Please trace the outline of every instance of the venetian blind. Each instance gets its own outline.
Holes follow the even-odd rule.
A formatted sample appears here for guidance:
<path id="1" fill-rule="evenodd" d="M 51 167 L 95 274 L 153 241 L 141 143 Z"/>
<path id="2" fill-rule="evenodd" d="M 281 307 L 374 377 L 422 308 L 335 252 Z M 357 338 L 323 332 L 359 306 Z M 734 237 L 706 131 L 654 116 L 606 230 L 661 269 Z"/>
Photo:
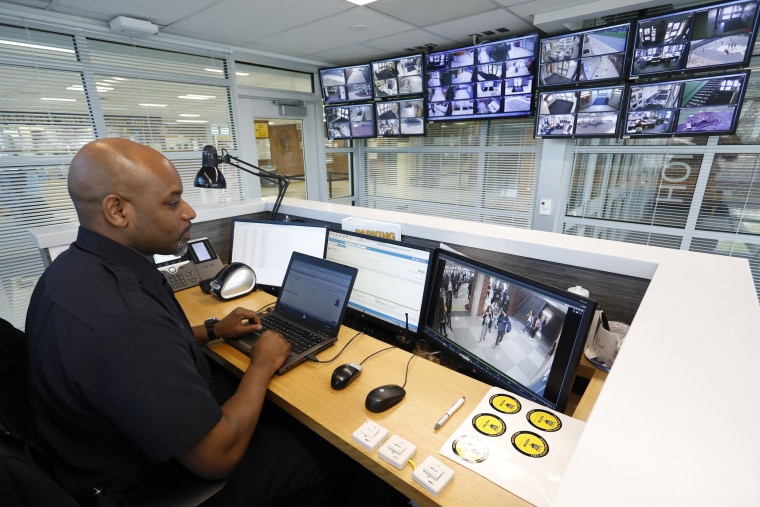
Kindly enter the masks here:
<path id="1" fill-rule="evenodd" d="M 224 192 L 193 188 L 192 182 L 201 162 L 200 152 L 206 143 L 233 150 L 235 146 L 232 84 L 226 75 L 227 59 L 224 54 L 189 54 L 169 48 L 139 47 L 129 42 L 88 39 L 86 35 L 0 24 L 0 227 L 0 256 L 5 260 L 0 266 L 0 316 L 22 329 L 31 292 L 44 267 L 41 255 L 28 232 L 30 228 L 76 222 L 77 218 L 67 192 L 66 181 L 70 159 L 82 145 L 96 138 L 113 136 L 126 137 L 151 146 L 163 152 L 173 161 L 185 183 L 185 198 L 192 204 L 240 200 L 240 188 L 235 178 L 228 174 L 228 189 Z"/>
<path id="2" fill-rule="evenodd" d="M 502 120 L 486 122 L 429 123 L 426 137 L 382 138 L 368 140 L 364 153 L 364 171 L 358 204 L 367 207 L 470 220 L 530 229 L 532 222 L 532 208 L 535 196 L 536 169 L 538 165 L 537 142 L 532 136 L 533 124 L 529 121 Z"/>

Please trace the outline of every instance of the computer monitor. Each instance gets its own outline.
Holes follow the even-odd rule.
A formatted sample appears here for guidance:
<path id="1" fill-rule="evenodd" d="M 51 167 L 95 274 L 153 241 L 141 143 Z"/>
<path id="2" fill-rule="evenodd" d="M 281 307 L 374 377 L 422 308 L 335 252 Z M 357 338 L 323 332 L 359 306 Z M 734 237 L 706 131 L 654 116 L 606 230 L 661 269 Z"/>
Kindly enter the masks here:
<path id="1" fill-rule="evenodd" d="M 360 234 L 356 232 L 330 229 L 327 236 L 326 259 L 358 268 L 358 275 L 349 300 L 347 317 L 350 321 L 358 318 L 367 319 L 368 323 L 398 332 L 417 333 L 423 315 L 425 297 L 428 292 L 429 273 L 434 249 L 404 242 Z"/>
<path id="2" fill-rule="evenodd" d="M 464 370 L 488 383 L 508 390 L 558 411 L 564 411 L 597 305 L 593 300 L 542 283 L 454 252 L 438 249 L 433 267 L 430 296 L 423 332 L 433 346 L 462 360 Z"/>
<path id="3" fill-rule="evenodd" d="M 325 249 L 327 227 L 323 225 L 280 221 L 234 218 L 231 225 L 230 246 L 230 262 L 243 262 L 252 268 L 256 275 L 256 285 L 266 288 L 280 288 L 293 251 L 297 251 L 311 256 L 323 258 Z"/>
<path id="4" fill-rule="evenodd" d="M 617 137 L 619 132 L 621 112 L 625 104 L 625 85 L 620 85 L 606 87 L 588 88 L 556 89 L 539 92 L 538 110 L 535 137 Z"/>
<path id="5" fill-rule="evenodd" d="M 672 81 L 666 81 L 631 85 L 628 94 L 623 138 L 675 136 L 713 136 L 734 134 L 737 128 L 746 90 L 749 85 L 749 70 L 732 74 L 716 75 Z"/>

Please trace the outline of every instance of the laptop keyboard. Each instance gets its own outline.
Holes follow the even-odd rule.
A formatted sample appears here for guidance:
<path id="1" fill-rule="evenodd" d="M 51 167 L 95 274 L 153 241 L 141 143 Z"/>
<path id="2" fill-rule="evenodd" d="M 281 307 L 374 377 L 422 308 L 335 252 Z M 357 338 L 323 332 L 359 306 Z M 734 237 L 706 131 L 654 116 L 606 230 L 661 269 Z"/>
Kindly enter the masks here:
<path id="1" fill-rule="evenodd" d="M 282 334 L 291 344 L 291 351 L 297 354 L 302 352 L 323 341 L 323 337 L 313 332 L 298 326 L 284 319 L 273 313 L 262 316 L 261 320 L 264 330 L 273 330 Z"/>

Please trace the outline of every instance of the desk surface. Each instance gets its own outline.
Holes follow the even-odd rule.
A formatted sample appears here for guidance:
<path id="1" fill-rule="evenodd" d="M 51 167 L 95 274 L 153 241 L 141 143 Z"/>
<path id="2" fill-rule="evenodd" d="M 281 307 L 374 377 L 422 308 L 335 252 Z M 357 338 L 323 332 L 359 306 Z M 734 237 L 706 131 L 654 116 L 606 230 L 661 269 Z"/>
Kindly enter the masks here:
<path id="1" fill-rule="evenodd" d="M 488 385 L 418 357 L 411 360 L 406 388 L 407 396 L 401 403 L 383 413 L 371 413 L 364 408 L 365 395 L 374 387 L 392 383 L 403 384 L 409 353 L 401 349 L 387 350 L 366 361 L 361 375 L 345 390 L 335 391 L 328 385 L 335 366 L 349 362 L 359 363 L 368 356 L 389 345 L 366 335 L 359 335 L 332 363 L 324 364 L 306 362 L 282 376 L 275 376 L 269 385 L 269 398 L 308 427 L 381 478 L 393 487 L 420 505 L 485 505 L 524 506 L 530 504 L 479 475 L 440 456 L 438 451 L 446 440 L 489 390 Z M 351 435 L 368 418 L 416 445 L 418 449 L 413 461 L 418 464 L 431 454 L 455 469 L 454 479 L 438 497 L 433 497 L 413 481 L 411 465 L 399 470 L 379 459 L 377 451 L 370 453 L 353 442 Z M 258 291 L 238 300 L 219 302 L 204 294 L 197 287 L 176 293 L 192 325 L 201 324 L 205 318 L 225 315 L 235 307 L 242 306 L 257 310 L 274 299 L 271 295 Z M 223 342 L 214 342 L 208 346 L 215 358 L 241 372 L 250 364 L 247 356 Z M 337 344 L 318 355 L 321 360 L 332 359 L 357 332 L 343 326 Z M 439 431 L 433 432 L 433 425 L 459 396 L 466 396 L 466 402 Z"/>

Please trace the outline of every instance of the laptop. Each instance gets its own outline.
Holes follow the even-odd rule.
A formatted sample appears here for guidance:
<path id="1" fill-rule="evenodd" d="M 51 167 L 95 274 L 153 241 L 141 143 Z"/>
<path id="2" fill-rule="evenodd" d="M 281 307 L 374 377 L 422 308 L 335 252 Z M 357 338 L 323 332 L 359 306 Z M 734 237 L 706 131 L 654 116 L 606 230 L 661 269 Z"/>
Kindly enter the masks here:
<path id="1" fill-rule="evenodd" d="M 284 363 L 278 370 L 278 374 L 283 374 L 306 360 L 308 356 L 315 354 L 334 344 L 337 340 L 338 335 L 357 274 L 357 269 L 335 262 L 297 252 L 293 252 L 288 265 L 276 303 L 273 310 L 260 316 L 261 322 L 265 330 L 272 329 L 280 331 L 291 344 L 291 351 Z M 248 355 L 260 333 L 253 333 L 240 338 L 226 341 L 232 346 Z"/>

